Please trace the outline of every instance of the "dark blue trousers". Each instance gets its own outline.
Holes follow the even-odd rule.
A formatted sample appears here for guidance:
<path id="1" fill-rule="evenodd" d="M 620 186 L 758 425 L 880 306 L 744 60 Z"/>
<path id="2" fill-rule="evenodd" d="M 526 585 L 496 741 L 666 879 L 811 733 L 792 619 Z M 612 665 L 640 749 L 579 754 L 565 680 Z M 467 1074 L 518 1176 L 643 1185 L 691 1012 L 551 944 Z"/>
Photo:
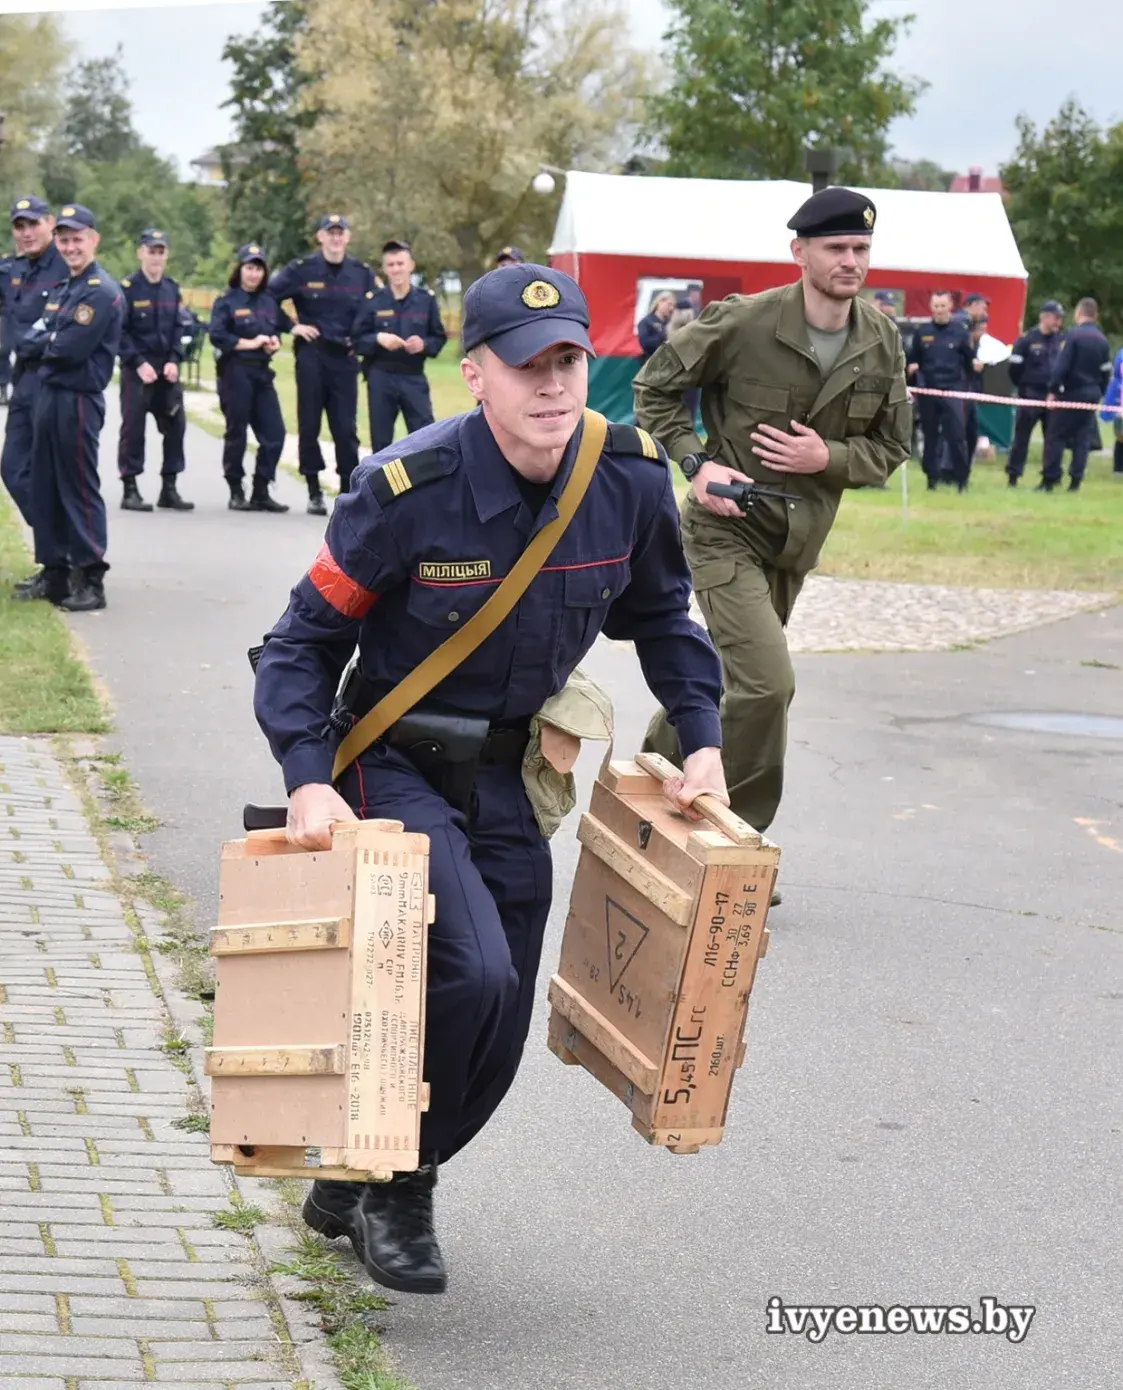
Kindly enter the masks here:
<path id="1" fill-rule="evenodd" d="M 1088 417 L 1092 412 L 1058 409 L 1046 435 L 1044 454 L 1043 481 L 1055 484 L 1061 480 L 1063 473 L 1063 455 L 1066 450 L 1071 450 L 1070 479 L 1079 483 L 1085 475 L 1089 451 L 1092 443 Z"/>
<path id="2" fill-rule="evenodd" d="M 946 446 L 951 479 L 956 483 L 967 483 L 970 466 L 967 450 L 964 401 L 937 397 L 919 396 L 918 400 L 920 420 L 924 438 L 922 466 L 930 487 L 939 481 L 941 448 Z"/>
<path id="3" fill-rule="evenodd" d="M 0 347 L 0 387 L 10 385 L 12 378 L 12 360 L 11 349 L 5 345 Z"/>
<path id="4" fill-rule="evenodd" d="M 300 341 L 295 350 L 295 376 L 297 393 L 299 472 L 309 478 L 315 478 L 325 467 L 319 440 L 321 422 L 325 411 L 336 453 L 336 463 L 342 486 L 345 491 L 358 461 L 357 409 L 358 405 L 358 367 L 356 358 L 315 342 Z"/>
<path id="5" fill-rule="evenodd" d="M 34 415 L 38 386 L 37 371 L 24 371 L 15 385 L 8 405 L 4 443 L 0 461 L 0 477 L 28 526 L 32 526 L 32 472 Z"/>
<path id="6" fill-rule="evenodd" d="M 393 443 L 395 427 L 399 411 L 403 417 L 408 434 L 435 422 L 428 381 L 422 373 L 410 374 L 392 372 L 372 366 L 367 378 L 368 402 L 373 452 L 377 452 Z"/>
<path id="7" fill-rule="evenodd" d="M 104 558 L 107 544 L 106 510 L 99 488 L 98 445 L 105 414 L 104 395 L 73 392 L 40 382 L 35 416 L 33 474 L 33 524 L 37 560 L 47 569 L 78 567 L 97 574 L 109 568 Z"/>
<path id="8" fill-rule="evenodd" d="M 254 477 L 263 481 L 273 482 L 285 439 L 285 427 L 271 368 L 260 364 L 241 364 L 235 354 L 225 363 L 218 384 L 218 394 L 226 425 L 223 446 L 223 471 L 227 480 L 241 482 L 244 478 L 244 459 L 247 443 L 247 430 L 252 429 L 258 444 Z"/>
<path id="9" fill-rule="evenodd" d="M 119 474 L 123 478 L 136 477 L 145 470 L 145 435 L 147 416 L 150 412 L 155 418 L 163 441 L 161 476 L 173 477 L 183 471 L 185 466 L 184 446 L 186 427 L 182 385 L 168 382 L 161 377 L 155 382 L 146 384 L 141 381 L 134 368 L 121 365 L 120 374 L 121 392 L 120 405 L 122 418 L 119 438 L 118 461 Z M 159 371 L 161 363 L 152 363 Z"/>
<path id="10" fill-rule="evenodd" d="M 465 1145 L 494 1113 L 515 1078 L 530 1024 L 536 978 L 552 891 L 551 852 L 537 825 L 517 766 L 481 766 L 477 780 L 477 805 L 470 823 L 428 784 L 404 753 L 376 743 L 344 776 L 339 790 L 361 817 L 401 819 L 407 830 L 430 836 L 430 890 L 436 899 L 436 920 L 429 932 L 424 1079 L 430 1084 L 430 1106 L 421 1124 L 421 1150 L 427 1159 L 436 1154 L 442 1163 Z"/>
<path id="11" fill-rule="evenodd" d="M 1012 478 L 1019 478 L 1023 475 L 1030 441 L 1034 428 L 1040 423 L 1043 439 L 1047 439 L 1050 426 L 1050 416 L 1058 413 L 1047 409 L 1043 406 L 1039 408 L 1027 406 L 1016 408 L 1013 436 L 1006 466 L 1007 475 Z"/>

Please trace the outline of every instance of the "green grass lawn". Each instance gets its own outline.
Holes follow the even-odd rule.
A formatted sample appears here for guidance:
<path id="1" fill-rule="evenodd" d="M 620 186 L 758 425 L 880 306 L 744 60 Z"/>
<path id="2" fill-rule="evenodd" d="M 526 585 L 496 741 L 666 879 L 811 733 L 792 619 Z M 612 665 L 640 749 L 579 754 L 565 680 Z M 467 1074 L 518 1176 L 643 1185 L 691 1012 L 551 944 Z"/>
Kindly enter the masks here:
<path id="1" fill-rule="evenodd" d="M 86 665 L 75 655 L 69 630 L 61 616 L 46 601 L 18 602 L 11 595 L 13 583 L 34 571 L 17 515 L 7 495 L 0 490 L 0 732 L 8 734 L 103 732 L 110 726 Z"/>

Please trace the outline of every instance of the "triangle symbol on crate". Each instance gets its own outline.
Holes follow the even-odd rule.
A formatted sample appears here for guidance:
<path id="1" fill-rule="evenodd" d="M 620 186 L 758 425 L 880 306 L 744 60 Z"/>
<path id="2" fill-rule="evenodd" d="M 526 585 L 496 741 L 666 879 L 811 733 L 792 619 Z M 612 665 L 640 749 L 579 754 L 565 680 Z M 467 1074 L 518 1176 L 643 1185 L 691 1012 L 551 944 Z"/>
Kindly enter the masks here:
<path id="1" fill-rule="evenodd" d="M 606 922 L 610 989 L 614 991 L 619 985 L 625 973 L 649 934 L 649 928 L 609 897 L 606 901 Z"/>

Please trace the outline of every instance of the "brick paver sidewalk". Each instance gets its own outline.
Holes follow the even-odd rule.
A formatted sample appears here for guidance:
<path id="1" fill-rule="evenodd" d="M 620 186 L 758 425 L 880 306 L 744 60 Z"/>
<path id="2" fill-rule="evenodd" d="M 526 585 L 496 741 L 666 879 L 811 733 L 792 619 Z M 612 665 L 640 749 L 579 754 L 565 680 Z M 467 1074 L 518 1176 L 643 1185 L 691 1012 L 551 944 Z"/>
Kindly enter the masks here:
<path id="1" fill-rule="evenodd" d="M 162 1049 L 168 1017 L 150 961 L 140 952 L 75 792 L 45 741 L 0 738 L 0 1199 L 0 1386 L 18 1390 L 100 1390 L 161 1381 L 215 1390 L 234 1386 L 291 1390 L 306 1383 L 254 1239 L 214 1227 L 212 1214 L 230 1206 L 230 1179 L 210 1164 L 207 1136 L 180 1131 L 171 1122 L 184 1116 L 189 1080 Z"/>

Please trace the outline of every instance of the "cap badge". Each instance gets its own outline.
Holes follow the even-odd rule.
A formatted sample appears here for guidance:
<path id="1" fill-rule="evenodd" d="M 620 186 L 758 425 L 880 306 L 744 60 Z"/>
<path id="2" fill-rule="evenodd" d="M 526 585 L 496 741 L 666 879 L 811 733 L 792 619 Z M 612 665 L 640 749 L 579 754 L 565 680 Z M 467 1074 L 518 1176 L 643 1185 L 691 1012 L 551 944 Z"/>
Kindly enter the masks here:
<path id="1" fill-rule="evenodd" d="M 875 214 L 874 210 L 871 206 L 867 206 L 863 212 L 863 220 L 866 228 L 872 230 L 875 220 Z"/>
<path id="2" fill-rule="evenodd" d="M 536 310 L 552 308 L 560 303 L 561 295 L 557 287 L 543 280 L 535 280 L 525 287 L 521 296 L 522 301 L 529 309 Z"/>
<path id="3" fill-rule="evenodd" d="M 340 219 L 339 215 L 332 215 L 329 217 L 329 221 L 334 224 L 339 223 Z"/>
<path id="4" fill-rule="evenodd" d="M 19 210 L 29 209 L 31 205 L 29 199 L 21 199 L 16 204 L 16 208 Z"/>
<path id="5" fill-rule="evenodd" d="M 66 206 L 61 209 L 61 215 L 65 217 L 71 217 L 75 215 L 75 208 L 72 206 Z"/>
<path id="6" fill-rule="evenodd" d="M 152 234 L 153 238 L 158 239 L 162 239 L 164 234 L 159 230 L 154 230 Z"/>
<path id="7" fill-rule="evenodd" d="M 250 245 L 248 249 L 251 254 L 255 255 L 259 253 L 260 248 L 256 245 Z"/>

